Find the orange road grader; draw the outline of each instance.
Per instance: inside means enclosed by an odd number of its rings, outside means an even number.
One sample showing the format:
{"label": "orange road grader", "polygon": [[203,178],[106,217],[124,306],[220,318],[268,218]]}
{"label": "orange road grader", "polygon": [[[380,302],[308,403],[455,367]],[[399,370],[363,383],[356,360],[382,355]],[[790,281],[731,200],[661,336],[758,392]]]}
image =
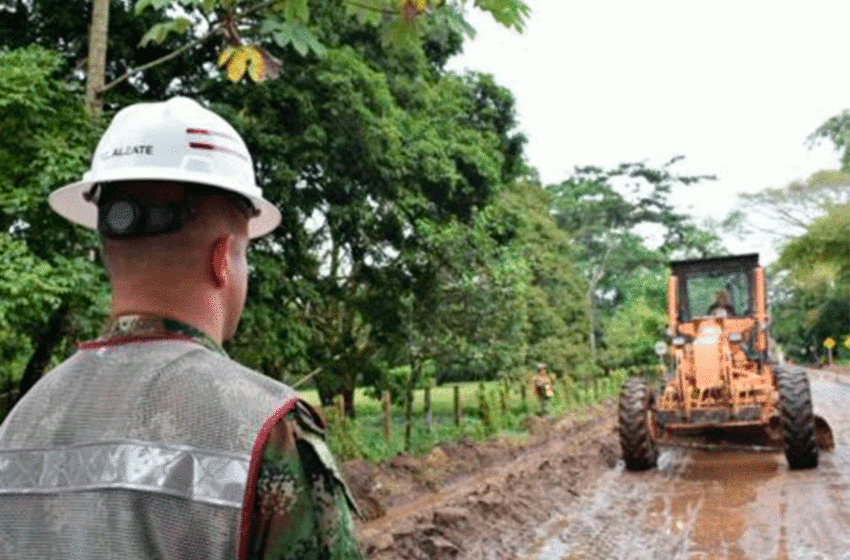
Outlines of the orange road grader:
{"label": "orange road grader", "polygon": [[827,422],[813,414],[809,384],[805,369],[778,364],[770,347],[764,270],[758,265],[758,254],[670,262],[672,273],[668,286],[668,325],[669,349],[672,359],[663,383],[657,390],[641,378],[633,378],[624,383],[619,402],[619,430],[622,453],[627,469],[644,470],[656,466],[658,446],[669,445],[709,449],[784,450],[790,468],[799,469],[817,467],[820,447],[832,446],[832,434]]}

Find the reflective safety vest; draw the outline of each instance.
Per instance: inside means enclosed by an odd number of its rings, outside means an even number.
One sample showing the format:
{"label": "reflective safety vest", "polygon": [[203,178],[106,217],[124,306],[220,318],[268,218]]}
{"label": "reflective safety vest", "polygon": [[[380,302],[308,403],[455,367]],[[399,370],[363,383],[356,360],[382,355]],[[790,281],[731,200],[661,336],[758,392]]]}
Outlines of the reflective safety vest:
{"label": "reflective safety vest", "polygon": [[252,445],[265,420],[294,392],[286,386],[245,367],[195,341],[176,339],[116,339],[84,348],[43,378],[16,406],[0,427],[0,559],[220,559],[236,557],[240,517]]}

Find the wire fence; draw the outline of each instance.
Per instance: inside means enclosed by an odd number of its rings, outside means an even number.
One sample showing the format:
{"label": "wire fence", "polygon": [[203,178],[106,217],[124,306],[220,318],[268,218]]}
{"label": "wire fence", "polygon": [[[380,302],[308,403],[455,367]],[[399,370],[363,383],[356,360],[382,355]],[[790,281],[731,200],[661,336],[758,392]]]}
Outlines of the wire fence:
{"label": "wire fence", "polygon": [[[393,456],[401,452],[426,453],[439,443],[468,439],[480,440],[497,434],[504,437],[524,437],[529,427],[528,416],[544,414],[557,417],[582,411],[589,405],[617,396],[626,378],[635,375],[655,375],[655,367],[626,370],[615,370],[600,378],[574,381],[567,378],[555,379],[552,398],[545,404],[535,395],[531,379],[523,383],[499,381],[455,383],[436,387],[425,386],[414,391],[410,417],[406,415],[402,404],[391,402],[387,392],[376,398],[368,391],[358,390],[355,395],[356,418],[347,418],[342,399],[337,399],[335,406],[324,409],[329,422],[331,446],[342,460],[357,458],[377,460]],[[304,397],[317,403],[319,397],[307,392]]]}

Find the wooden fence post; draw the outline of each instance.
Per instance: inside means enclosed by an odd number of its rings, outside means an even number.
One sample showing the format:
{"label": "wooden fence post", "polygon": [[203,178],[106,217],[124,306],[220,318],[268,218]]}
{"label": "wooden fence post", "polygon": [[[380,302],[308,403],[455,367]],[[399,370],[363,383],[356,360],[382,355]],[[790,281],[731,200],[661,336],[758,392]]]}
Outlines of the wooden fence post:
{"label": "wooden fence post", "polygon": [[500,404],[501,412],[503,416],[507,413],[507,389],[503,384],[500,391]]}
{"label": "wooden fence post", "polygon": [[392,418],[391,411],[391,400],[389,390],[384,390],[382,397],[384,412],[384,433],[387,446],[389,447],[391,440],[391,422]]}
{"label": "wooden fence post", "polygon": [[571,401],[570,386],[567,378],[567,374],[565,374],[560,378],[563,393],[564,397],[564,405],[566,409],[569,409],[571,405]]}
{"label": "wooden fence post", "polygon": [[455,421],[455,425],[458,426],[461,424],[461,409],[460,388],[457,384],[453,386],[454,392],[454,403]]}
{"label": "wooden fence post", "polygon": [[520,387],[521,398],[523,411],[526,412],[528,411],[527,396],[527,385],[525,382],[521,382]]}
{"label": "wooden fence post", "polygon": [[424,422],[426,431],[430,432],[431,429],[432,419],[431,383],[427,381],[424,388]]}
{"label": "wooden fence post", "polygon": [[345,418],[345,406],[344,399],[342,394],[337,394],[334,398],[339,416],[340,420],[341,419]]}

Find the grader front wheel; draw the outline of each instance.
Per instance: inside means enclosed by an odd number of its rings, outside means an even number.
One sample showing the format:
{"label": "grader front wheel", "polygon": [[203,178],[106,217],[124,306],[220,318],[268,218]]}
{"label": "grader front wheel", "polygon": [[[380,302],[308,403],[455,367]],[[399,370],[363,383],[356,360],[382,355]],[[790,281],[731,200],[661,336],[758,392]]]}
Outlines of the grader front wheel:
{"label": "grader front wheel", "polygon": [[780,410],[785,439],[785,450],[786,458],[791,469],[800,469],[813,468],[817,466],[819,457],[819,452],[815,436],[815,418],[813,412],[809,383],[805,370],[795,367],[776,367],[775,371],[780,399]]}
{"label": "grader front wheel", "polygon": [[619,430],[622,455],[628,470],[646,470],[655,466],[657,461],[657,453],[652,413],[652,401],[650,389],[642,379],[632,378],[625,383],[620,396],[619,407]]}

